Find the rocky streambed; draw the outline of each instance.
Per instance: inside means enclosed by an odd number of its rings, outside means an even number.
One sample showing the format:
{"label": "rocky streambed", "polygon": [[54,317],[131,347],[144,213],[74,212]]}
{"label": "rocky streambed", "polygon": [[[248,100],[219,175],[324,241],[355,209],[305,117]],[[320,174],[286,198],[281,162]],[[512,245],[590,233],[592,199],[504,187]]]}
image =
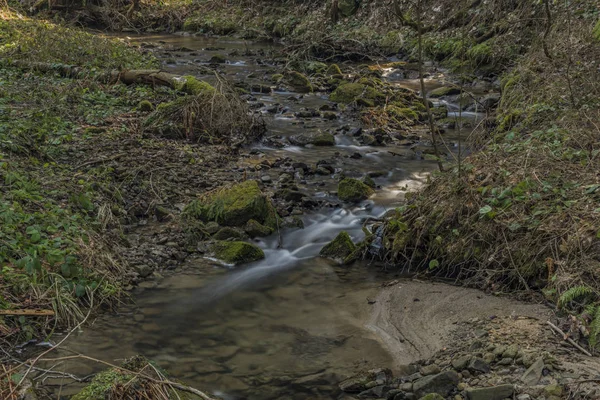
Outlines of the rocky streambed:
{"label": "rocky streambed", "polygon": [[[393,58],[376,63],[330,65],[311,62],[288,66],[279,55],[280,48],[267,44],[189,36],[144,36],[131,41],[161,56],[164,70],[212,82],[226,78],[267,125],[264,139],[232,156],[205,155],[206,160],[220,159],[202,176],[195,176],[192,162],[184,168],[198,187],[182,187],[179,194],[159,206],[139,202],[140,214],[126,228],[127,247],[122,254],[136,269],[130,276],[133,304],[121,306],[116,314],[101,315],[90,327],[68,339],[64,356],[73,351],[114,363],[139,353],[155,361],[175,378],[226,399],[327,399],[340,398],[433,399],[440,398],[507,399],[595,398],[593,383],[600,371],[594,359],[583,357],[556,337],[545,321],[553,317],[548,309],[445,284],[414,281],[409,272],[368,262],[375,249],[356,246],[365,235],[376,235],[381,217],[402,202],[405,193],[422,185],[437,165],[431,158],[433,149],[422,126],[422,105],[414,91],[417,86],[415,67]],[[444,130],[443,158],[455,158],[462,138],[497,101],[496,82],[481,82],[471,89],[477,100],[462,97],[440,72],[432,68],[426,81],[438,125]],[[78,392],[86,382],[64,386],[64,380],[45,377],[44,385],[64,397]],[[80,360],[63,364],[64,371],[86,376],[99,371],[100,365]],[[335,238],[333,250],[318,258],[320,250]],[[176,177],[184,184],[191,178]],[[153,216],[143,212],[153,207]]]}

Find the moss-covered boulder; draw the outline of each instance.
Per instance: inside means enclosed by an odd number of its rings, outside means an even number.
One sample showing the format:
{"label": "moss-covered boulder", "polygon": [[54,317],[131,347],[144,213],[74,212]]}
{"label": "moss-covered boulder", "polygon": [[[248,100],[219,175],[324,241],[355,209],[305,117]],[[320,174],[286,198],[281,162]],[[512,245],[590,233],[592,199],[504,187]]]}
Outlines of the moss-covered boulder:
{"label": "moss-covered boulder", "polygon": [[149,112],[153,110],[154,108],[153,104],[149,101],[147,100],[143,100],[139,102],[138,106],[138,110],[144,112]]}
{"label": "moss-covered boulder", "polygon": [[191,95],[209,94],[213,94],[217,91],[213,86],[206,82],[199,80],[192,76],[186,75],[181,78],[175,88]]}
{"label": "moss-covered boulder", "polygon": [[368,186],[364,183],[356,179],[350,178],[346,178],[339,182],[338,187],[338,196],[341,200],[349,202],[358,202],[366,199],[374,193],[373,189]]}
{"label": "moss-covered boulder", "polygon": [[356,248],[348,233],[343,231],[338,234],[336,238],[322,248],[319,254],[321,257],[325,257],[330,258],[337,260],[342,261],[351,254],[353,253]]}
{"label": "moss-covered boulder", "polygon": [[285,79],[288,84],[295,90],[302,93],[308,93],[313,91],[312,85],[310,81],[307,77],[300,73],[296,71],[290,71],[285,75]]}
{"label": "moss-covered boulder", "polygon": [[331,94],[329,99],[332,101],[345,104],[349,104],[359,100],[366,100],[370,103],[383,99],[385,96],[373,87],[358,83],[346,83],[337,87],[335,91]]}
{"label": "moss-covered boulder", "polygon": [[210,249],[216,258],[225,262],[226,263],[236,265],[260,260],[265,258],[263,250],[251,243],[240,241],[219,241],[212,245]]}
{"label": "moss-covered boulder", "polygon": [[368,175],[367,174],[364,178],[363,176],[362,182],[371,188],[376,188],[376,185],[373,179]]}
{"label": "moss-covered boulder", "polygon": [[326,75],[331,76],[337,76],[342,75],[342,72],[340,68],[337,64],[331,64],[328,68],[326,72]]}
{"label": "moss-covered boulder", "polygon": [[269,227],[276,228],[276,212],[271,202],[261,191],[256,181],[252,180],[248,180],[228,188],[224,188],[193,201],[185,207],[183,214],[186,218],[195,218],[205,222],[213,221],[225,226],[236,226],[241,227],[245,225],[249,220],[253,219]]}
{"label": "moss-covered boulder", "polygon": [[253,219],[250,219],[246,224],[244,228],[245,232],[252,238],[257,237],[263,237],[268,236],[273,233],[273,229],[264,225]]}
{"label": "moss-covered boulder", "polygon": [[428,96],[432,98],[436,98],[453,95],[460,94],[460,88],[454,87],[441,87],[431,91]]}

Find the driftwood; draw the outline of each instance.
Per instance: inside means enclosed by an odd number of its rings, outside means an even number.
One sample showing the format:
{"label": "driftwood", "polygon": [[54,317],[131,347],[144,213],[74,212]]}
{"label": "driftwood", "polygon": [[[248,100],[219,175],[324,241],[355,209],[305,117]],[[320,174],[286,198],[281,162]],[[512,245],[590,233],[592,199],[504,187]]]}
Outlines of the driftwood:
{"label": "driftwood", "polygon": [[33,309],[22,309],[20,310],[0,310],[0,315],[5,315],[26,316],[54,316],[55,314],[53,310]]}
{"label": "driftwood", "polygon": [[576,343],[573,339],[569,338],[567,334],[566,334],[558,327],[549,321],[547,321],[547,324],[554,330],[558,333],[563,336],[564,340],[565,340],[577,349],[579,350],[586,355],[592,358],[592,354]]}
{"label": "driftwood", "polygon": [[129,85],[132,84],[146,84],[156,86],[166,86],[172,88],[177,88],[181,86],[183,77],[156,69],[138,70],[125,70],[121,71],[115,70],[102,73],[98,75],[92,76],[89,70],[76,66],[61,64],[37,62],[31,62],[19,60],[14,60],[3,63],[10,66],[26,70],[38,71],[44,73],[56,73],[63,77],[68,78],[79,79],[92,77],[95,80],[108,84],[121,83]]}

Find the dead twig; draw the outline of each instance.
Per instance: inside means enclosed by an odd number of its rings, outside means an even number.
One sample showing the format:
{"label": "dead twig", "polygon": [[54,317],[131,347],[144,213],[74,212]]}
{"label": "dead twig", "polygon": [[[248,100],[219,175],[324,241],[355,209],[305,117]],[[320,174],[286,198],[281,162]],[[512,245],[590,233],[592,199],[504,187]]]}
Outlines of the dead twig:
{"label": "dead twig", "polygon": [[579,345],[573,340],[566,335],[561,329],[549,321],[547,321],[547,324],[554,330],[558,333],[561,334],[566,341],[586,355],[592,358],[592,354]]}

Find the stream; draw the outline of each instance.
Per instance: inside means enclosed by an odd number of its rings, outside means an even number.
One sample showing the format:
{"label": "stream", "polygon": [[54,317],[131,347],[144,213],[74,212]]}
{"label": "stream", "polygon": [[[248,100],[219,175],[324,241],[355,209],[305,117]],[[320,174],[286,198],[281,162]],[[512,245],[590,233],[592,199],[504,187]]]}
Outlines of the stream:
{"label": "stream", "polygon": [[[372,301],[382,282],[397,278],[400,273],[382,272],[380,268],[367,268],[368,261],[348,268],[318,257],[319,249],[344,229],[355,242],[363,238],[362,224],[369,217],[380,217],[402,200],[405,192],[423,185],[437,164],[424,158],[419,149],[429,147],[425,141],[415,148],[407,145],[361,146],[351,134],[336,135],[336,146],[327,147],[273,146],[296,134],[324,130],[350,132],[360,124],[348,116],[333,120],[296,118],[294,114],[304,108],[318,109],[330,103],[325,93],[305,94],[276,90],[269,94],[255,93],[248,97],[251,106],[265,114],[268,140],[247,151],[241,163],[265,159],[291,158],[295,162],[314,164],[325,159],[336,168],[331,177],[298,176],[303,190],[315,198],[334,198],[339,168],[350,177],[372,176],[379,189],[372,198],[358,205],[328,208],[301,215],[305,228],[281,231],[282,248],[278,248],[279,238],[274,235],[256,243],[265,250],[266,258],[259,262],[235,268],[226,267],[215,261],[203,258],[188,259],[184,265],[161,280],[144,282],[133,291],[133,304],[122,305],[117,313],[101,315],[88,327],[70,337],[64,347],[112,363],[140,353],[167,370],[172,378],[227,399],[329,399],[338,397],[337,383],[362,369],[393,366],[397,362],[367,323]],[[270,84],[270,76],[280,71],[269,60],[278,45],[221,38],[157,35],[130,39],[135,43],[160,43],[180,50],[161,53],[166,71],[213,79],[205,70],[214,55],[226,55],[227,63],[219,65],[219,70],[229,81],[243,80],[251,84]],[[104,366],[80,360],[61,364],[62,370],[84,376],[98,372]],[[64,385],[59,378],[44,381],[65,399],[81,389],[81,384]],[[389,72],[384,77],[400,87],[416,88],[418,80]],[[449,129],[444,135],[449,150],[455,153],[458,143],[458,133]],[[438,75],[433,74],[427,81],[428,90],[440,86]],[[267,171],[254,177],[265,181],[278,179]],[[476,119],[476,112],[465,114]]]}

